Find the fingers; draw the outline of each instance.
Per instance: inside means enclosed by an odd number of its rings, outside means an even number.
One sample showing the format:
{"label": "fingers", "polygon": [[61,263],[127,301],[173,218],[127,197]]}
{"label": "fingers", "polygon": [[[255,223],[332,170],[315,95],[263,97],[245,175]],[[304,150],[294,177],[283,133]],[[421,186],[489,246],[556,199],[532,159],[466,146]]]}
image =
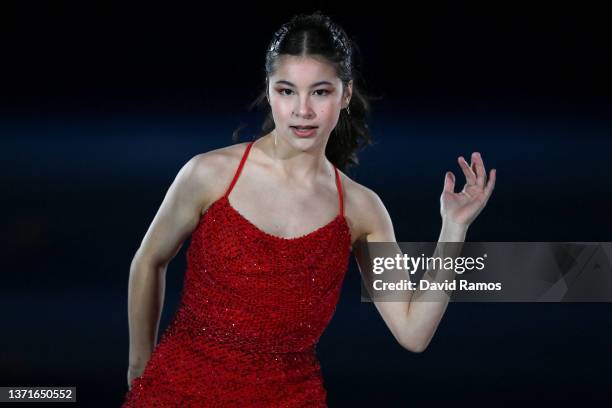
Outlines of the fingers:
{"label": "fingers", "polygon": [[471,168],[471,167],[464,158],[465,157],[461,156],[458,158],[458,162],[466,178],[467,184],[471,185],[476,184],[476,179],[477,179],[476,175],[472,169]]}
{"label": "fingers", "polygon": [[[458,157],[458,162],[466,178],[467,185],[476,185],[482,188],[485,196],[485,202],[489,197],[494,189],[496,178],[496,169],[492,169],[488,178],[482,157],[479,152],[473,152],[471,156],[471,164],[467,163],[463,156]],[[446,182],[445,180],[445,191],[446,189]],[[453,180],[453,188],[454,186],[454,178]]]}
{"label": "fingers", "polygon": [[469,185],[477,185],[484,188],[486,180],[486,171],[482,157],[479,152],[473,152],[471,156],[471,162],[469,165],[462,155],[459,157],[458,161],[466,177],[467,183]]}
{"label": "fingers", "polygon": [[472,165],[476,174],[476,184],[482,187],[485,187],[486,171],[481,154],[478,152],[472,152]]}
{"label": "fingers", "polygon": [[490,172],[489,180],[488,180],[487,184],[484,189],[485,194],[485,198],[487,201],[492,192],[494,188],[496,179],[496,169],[492,169]]}

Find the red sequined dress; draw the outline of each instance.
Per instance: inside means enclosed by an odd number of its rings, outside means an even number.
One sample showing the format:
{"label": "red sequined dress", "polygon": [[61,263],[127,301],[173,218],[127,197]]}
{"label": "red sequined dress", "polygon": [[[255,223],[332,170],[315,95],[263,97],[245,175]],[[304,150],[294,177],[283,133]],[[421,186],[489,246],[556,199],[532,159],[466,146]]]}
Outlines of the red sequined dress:
{"label": "red sequined dress", "polygon": [[343,210],[342,187],[338,170],[334,167],[339,199],[339,213],[333,220],[311,232],[295,238],[278,237],[261,230],[231,206],[228,197],[239,176],[252,145],[252,140],[247,146],[233,179],[225,194],[209,207],[192,233],[187,255],[187,268],[178,309],[156,346],[142,375],[133,380],[131,389],[125,395],[124,407],[326,407],[326,393],[315,348],[319,338],[333,316],[348,265],[351,248],[350,232]]}

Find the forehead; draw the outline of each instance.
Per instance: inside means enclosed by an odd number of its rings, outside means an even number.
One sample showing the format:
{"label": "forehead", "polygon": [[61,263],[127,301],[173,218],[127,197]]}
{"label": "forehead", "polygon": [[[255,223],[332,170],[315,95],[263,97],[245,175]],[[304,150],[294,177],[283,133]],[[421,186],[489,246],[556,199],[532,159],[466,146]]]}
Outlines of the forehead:
{"label": "forehead", "polygon": [[299,86],[308,86],[315,82],[326,80],[335,84],[340,81],[336,74],[335,70],[332,64],[322,59],[316,58],[309,56],[297,56],[281,55],[277,64],[275,73],[271,77],[273,83],[278,80],[287,80]]}

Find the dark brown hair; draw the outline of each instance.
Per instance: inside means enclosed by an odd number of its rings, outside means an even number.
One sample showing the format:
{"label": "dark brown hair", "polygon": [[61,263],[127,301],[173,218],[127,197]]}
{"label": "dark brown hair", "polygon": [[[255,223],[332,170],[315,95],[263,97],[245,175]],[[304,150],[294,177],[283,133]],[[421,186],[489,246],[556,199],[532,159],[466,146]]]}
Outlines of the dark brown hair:
{"label": "dark brown hair", "polygon": [[[318,10],[313,13],[296,15],[288,22],[282,25],[274,35],[267,48],[264,71],[265,77],[264,83],[265,88],[249,106],[249,111],[254,107],[263,107],[268,111],[259,133],[255,138],[259,138],[271,132],[275,127],[270,106],[267,97],[269,77],[274,73],[280,55],[304,56],[312,55],[323,58],[333,64],[344,87],[348,86],[349,81],[353,80],[353,91],[348,110],[342,109],[336,128],[331,132],[326,148],[326,157],[339,169],[344,170],[359,163],[357,152],[369,145],[373,144],[369,131],[367,120],[370,113],[370,96],[366,96],[358,82],[361,77],[355,66],[354,54],[360,50],[339,25]],[[240,127],[234,131],[232,138],[237,143]]]}

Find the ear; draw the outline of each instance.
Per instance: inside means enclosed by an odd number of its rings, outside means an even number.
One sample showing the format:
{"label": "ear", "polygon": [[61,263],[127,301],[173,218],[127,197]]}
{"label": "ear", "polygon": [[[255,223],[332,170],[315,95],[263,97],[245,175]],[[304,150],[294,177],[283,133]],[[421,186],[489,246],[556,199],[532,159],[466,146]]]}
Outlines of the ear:
{"label": "ear", "polygon": [[352,96],[353,84],[353,80],[350,80],[345,90],[344,94],[346,99],[347,105],[347,107],[350,103],[350,100]]}

